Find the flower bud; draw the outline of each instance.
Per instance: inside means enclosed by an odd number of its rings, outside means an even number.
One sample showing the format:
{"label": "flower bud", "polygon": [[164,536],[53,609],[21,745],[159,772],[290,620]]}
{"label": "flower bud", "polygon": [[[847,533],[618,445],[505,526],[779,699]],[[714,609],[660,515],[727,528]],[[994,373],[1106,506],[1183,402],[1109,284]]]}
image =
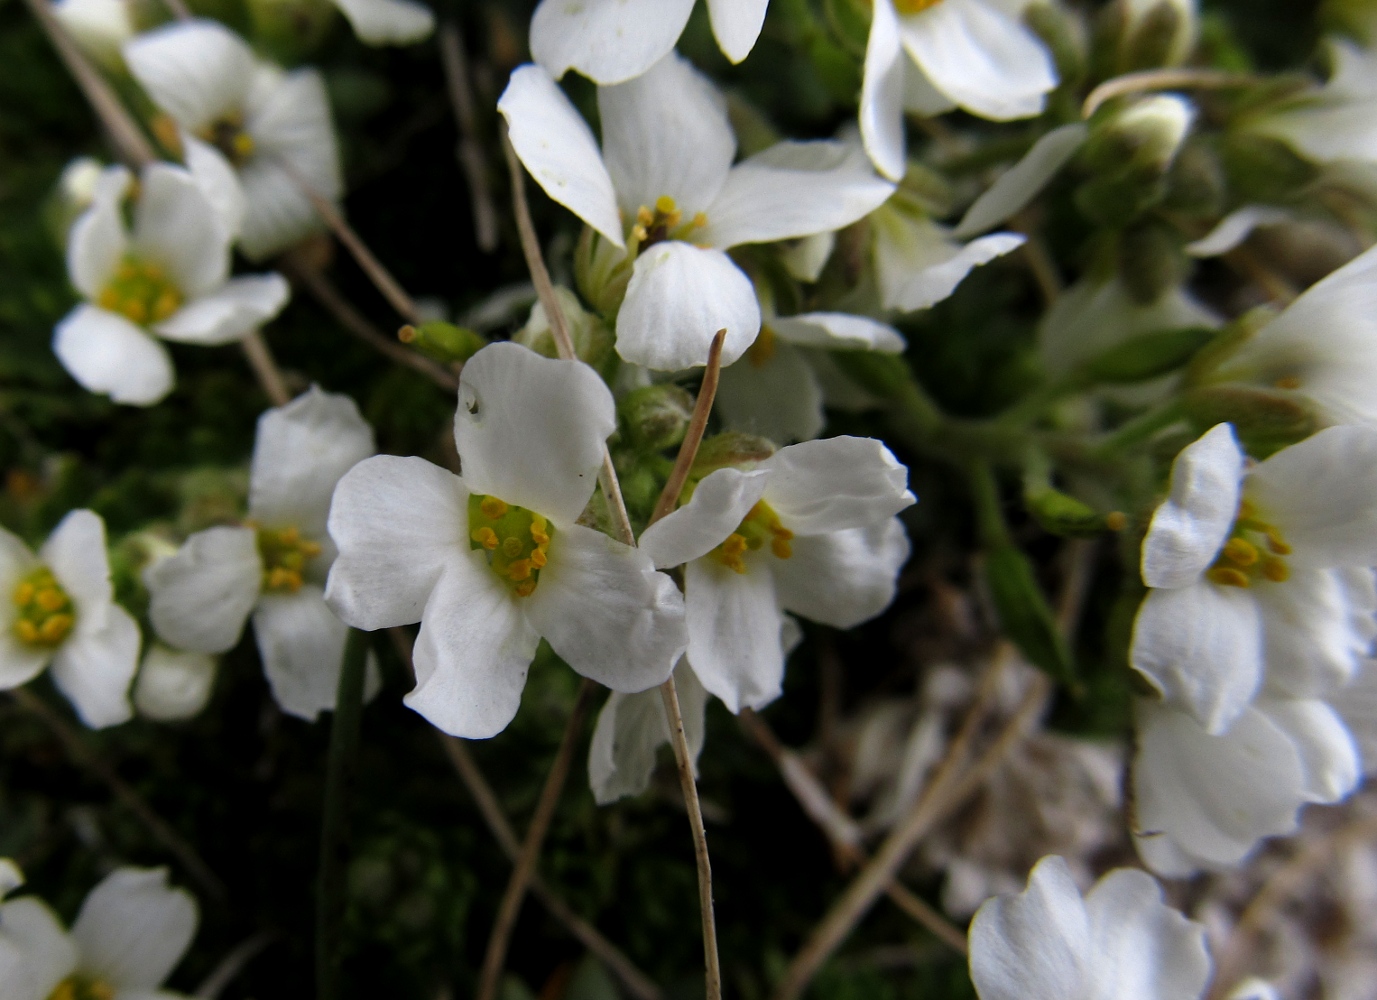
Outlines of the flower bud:
{"label": "flower bud", "polygon": [[984,566],[985,578],[991,600],[1003,630],[1018,646],[1030,662],[1060,681],[1069,682],[1074,678],[1074,667],[1070,651],[1056,624],[1055,618],[1037,581],[1029,559],[1013,544],[997,544],[987,553]]}
{"label": "flower bud", "polygon": [[487,344],[487,339],[477,332],[470,329],[439,321],[423,322],[417,326],[403,326],[398,333],[398,338],[435,360],[445,364],[465,362]]}
{"label": "flower bud", "polygon": [[1123,31],[1121,38],[1120,72],[1126,72],[1180,65],[1191,55],[1198,38],[1198,13],[1196,0],[1120,0],[1124,8]]}
{"label": "flower bud", "polygon": [[120,70],[123,66],[121,47],[135,35],[135,24],[127,0],[60,0],[53,4],[53,12],[69,35],[89,57],[109,70]]}
{"label": "flower bud", "polygon": [[1086,143],[1082,159],[1095,175],[1077,191],[1077,205],[1093,220],[1108,227],[1120,228],[1164,199],[1168,191],[1165,179],[1189,131],[1194,118],[1194,108],[1186,99],[1171,95],[1157,95],[1139,101],[1097,123]]}
{"label": "flower bud", "polygon": [[624,437],[629,444],[642,451],[655,452],[675,447],[683,440],[694,409],[694,397],[687,391],[668,382],[636,389],[623,398],[617,406]]}
{"label": "flower bud", "polygon": [[1043,0],[1036,0],[1024,10],[1023,21],[1044,43],[1051,54],[1057,68],[1058,76],[1063,85],[1076,83],[1082,80],[1087,70],[1088,58],[1084,36],[1077,19],[1068,11],[1060,6]]}
{"label": "flower bud", "polygon": [[[613,333],[597,316],[585,310],[576,295],[567,289],[558,286],[555,290],[577,357],[604,374],[603,369],[615,361]],[[533,307],[527,324],[510,339],[547,357],[558,357],[552,331],[543,305],[537,302]]]}
{"label": "flower bud", "polygon": [[133,701],[140,715],[158,721],[178,721],[192,718],[201,712],[208,702],[214,685],[217,663],[215,658],[207,654],[175,650],[155,642],[145,656],[133,690]]}
{"label": "flower bud", "polygon": [[1189,265],[1183,250],[1179,233],[1171,227],[1158,223],[1148,223],[1130,227],[1122,233],[1118,245],[1118,270],[1120,279],[1134,300],[1141,305],[1148,305],[1157,301],[1170,289],[1182,283],[1186,278]]}
{"label": "flower bud", "polygon": [[65,246],[70,225],[90,206],[93,199],[96,183],[102,173],[103,165],[92,157],[80,157],[71,161],[64,169],[44,208],[44,218],[59,245]]}
{"label": "flower bud", "polygon": [[1083,502],[1052,487],[1043,487],[1035,492],[1024,495],[1025,504],[1029,512],[1046,532],[1064,537],[1083,538],[1095,537],[1105,532],[1122,529],[1124,514],[1117,512],[1102,514]]}
{"label": "flower bud", "polygon": [[712,436],[704,439],[700,446],[690,473],[690,480],[702,479],[712,472],[722,468],[751,465],[769,458],[776,450],[776,446],[765,438],[735,431]]}
{"label": "flower bud", "polygon": [[335,19],[337,8],[327,0],[248,0],[247,5],[257,41],[278,60],[289,64],[300,61],[316,49],[325,38]]}
{"label": "flower bud", "polygon": [[1135,336],[1090,359],[1081,366],[1081,374],[1089,380],[1100,383],[1124,384],[1150,380],[1177,370],[1187,364],[1198,351],[1215,338],[1216,332],[1203,326],[1154,331]]}
{"label": "flower bud", "polygon": [[1306,402],[1289,392],[1230,384],[1200,387],[1185,393],[1183,400],[1187,414],[1198,427],[1207,428],[1225,422],[1230,423],[1250,454],[1258,458],[1310,436],[1320,427],[1320,421]]}

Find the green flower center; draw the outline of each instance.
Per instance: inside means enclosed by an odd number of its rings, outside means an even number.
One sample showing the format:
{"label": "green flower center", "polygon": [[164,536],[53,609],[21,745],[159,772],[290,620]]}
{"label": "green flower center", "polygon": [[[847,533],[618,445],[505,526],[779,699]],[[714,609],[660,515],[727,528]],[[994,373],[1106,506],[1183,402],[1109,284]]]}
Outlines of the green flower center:
{"label": "green flower center", "polygon": [[183,297],[161,266],[130,256],[126,256],[107,285],[100,293],[96,301],[101,308],[123,315],[135,324],[142,325],[162,321],[173,315],[182,305]]}
{"label": "green flower center", "polygon": [[47,567],[39,567],[25,576],[15,588],[11,600],[19,613],[12,627],[14,635],[27,646],[55,648],[67,638],[75,624],[75,612],[72,600]]}
{"label": "green flower center", "polygon": [[262,589],[269,593],[297,593],[303,584],[303,573],[311,560],[320,555],[322,548],[320,544],[303,537],[296,526],[289,526],[278,529],[257,528],[257,546],[263,565]]}
{"label": "green flower center", "polygon": [[536,588],[541,570],[547,565],[549,544],[554,530],[545,517],[520,506],[511,505],[494,496],[471,493],[468,502],[470,549],[482,550],[492,571],[519,597],[529,596]]}
{"label": "green flower center", "polygon": [[1229,537],[1212,567],[1206,573],[1207,579],[1218,585],[1245,588],[1260,580],[1281,583],[1289,579],[1291,570],[1284,557],[1292,553],[1292,548],[1285,540],[1278,528],[1260,518],[1254,506],[1244,499]]}
{"label": "green flower center", "polygon": [[636,220],[630,231],[629,255],[634,256],[657,243],[669,240],[684,240],[696,230],[707,225],[706,216],[700,212],[685,222],[681,211],[672,197],[662,194],[652,207],[642,205],[637,211]]}
{"label": "green flower center", "polygon": [[709,556],[739,574],[746,573],[745,557],[747,553],[762,550],[768,542],[771,552],[779,559],[789,559],[792,555],[791,541],[794,537],[793,532],[783,526],[777,514],[762,500],[755,505],[732,534],[717,547],[710,552]]}
{"label": "green flower center", "polygon": [[256,151],[256,144],[253,138],[244,128],[243,114],[235,112],[216,120],[198,132],[198,137],[214,146],[236,167],[242,166],[251,159]]}
{"label": "green flower center", "polygon": [[113,1000],[115,993],[114,989],[102,980],[75,974],[61,981],[49,996],[48,1000]]}

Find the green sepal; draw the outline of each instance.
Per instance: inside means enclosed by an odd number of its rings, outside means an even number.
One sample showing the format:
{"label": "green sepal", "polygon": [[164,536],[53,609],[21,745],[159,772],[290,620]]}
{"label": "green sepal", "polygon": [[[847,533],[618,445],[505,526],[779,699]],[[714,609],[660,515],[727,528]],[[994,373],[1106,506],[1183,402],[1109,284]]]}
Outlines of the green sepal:
{"label": "green sepal", "polygon": [[1084,363],[1079,373],[1086,382],[1126,384],[1154,379],[1183,367],[1203,348],[1216,338],[1216,331],[1202,326],[1154,331],[1135,336]]}
{"label": "green sepal", "polygon": [[470,329],[439,321],[430,321],[414,326],[409,325],[401,328],[398,335],[401,340],[431,358],[444,364],[465,362],[489,342],[482,334]]}

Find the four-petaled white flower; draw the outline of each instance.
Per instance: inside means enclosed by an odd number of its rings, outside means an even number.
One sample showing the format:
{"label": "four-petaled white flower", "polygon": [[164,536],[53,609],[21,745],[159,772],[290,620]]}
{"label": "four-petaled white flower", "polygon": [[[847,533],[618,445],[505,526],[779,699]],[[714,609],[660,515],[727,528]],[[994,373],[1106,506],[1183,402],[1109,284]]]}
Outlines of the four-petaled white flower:
{"label": "four-petaled white flower", "polygon": [[7,1000],[172,1000],[180,995],[158,989],[186,952],[195,934],[199,918],[197,903],[187,891],[168,887],[166,869],[118,868],[89,892],[69,933],[56,915],[43,901],[29,895],[0,904],[0,994]]}
{"label": "four-petaled white flower", "polygon": [[721,468],[699,481],[688,503],[645,530],[639,543],[661,569],[684,564],[689,662],[704,687],[737,713],[742,707],[759,708],[780,695],[788,640],[798,627],[785,611],[837,628],[850,628],[879,614],[894,598],[897,574],[909,555],[908,538],[896,514],[916,501],[907,488],[907,471],[880,442],[869,438],[839,437],[788,446],[749,470]]}
{"label": "four-petaled white flower", "polygon": [[1118,869],[1104,876],[1083,899],[1063,858],[1049,855],[1032,869],[1025,892],[988,900],[975,915],[969,933],[969,968],[980,1000],[1195,1000],[1202,995],[1212,972],[1203,927],[1166,905],[1155,879],[1140,870]]}
{"label": "four-petaled white flower", "polygon": [[266,411],[260,418],[251,471],[247,525],[216,527],[193,534],[175,555],[150,564],[144,575],[151,599],[149,615],[159,636],[177,648],[219,654],[235,646],[250,615],[267,679],[279,706],[289,714],[309,719],[334,705],[347,628],[326,606],[323,588],[336,551],[325,529],[333,491],[345,472],[375,452],[373,434],[350,398],[312,389],[287,405]]}
{"label": "four-petaled white flower", "polygon": [[415,0],[331,0],[348,21],[360,39],[370,45],[403,45],[421,41],[432,33],[435,21],[433,13],[428,6]]}
{"label": "four-petaled white flower", "polygon": [[132,39],[123,49],[127,66],[152,100],[174,123],[187,165],[247,256],[258,261],[301,240],[318,226],[318,217],[303,186],[332,201],[343,193],[338,152],[324,80],[317,70],[305,68],[287,72],[257,58],[242,38],[214,21],[176,22]]}
{"label": "four-petaled white flower", "polygon": [[132,715],[127,693],[138,663],[140,632],[134,619],[114,600],[103,521],[90,510],[74,510],[65,517],[35,556],[19,538],[0,528],[0,656],[0,689],[8,690],[27,683],[51,664],[53,680],[88,726],[96,729],[124,722]]}
{"label": "four-petaled white flower", "polygon": [[67,315],[54,330],[53,351],[81,386],[127,404],[150,405],[163,399],[174,385],[171,357],[159,340],[217,346],[238,340],[277,314],[289,299],[289,286],[279,274],[230,277],[230,237],[188,171],[161,162],[147,167],[141,176],[132,233],[124,225],[123,206],[133,178],[124,167],[108,167],[97,182],[91,207],[72,226],[68,240],[69,279],[87,301]]}
{"label": "four-petaled white flower", "polygon": [[[558,80],[570,68],[603,85],[621,83],[639,76],[673,50],[688,21],[697,0],[586,0],[577,4],[561,0],[542,0],[534,13],[530,27],[530,44],[533,58]],[[750,53],[761,31],[769,0],[707,0],[710,22],[719,47],[732,63],[739,63]]]}
{"label": "four-petaled white flower", "polygon": [[498,104],[509,125],[512,144],[528,170],[552,198],[570,209],[634,262],[616,324],[617,350],[625,360],[657,370],[675,370],[704,365],[716,330],[727,329],[722,364],[735,362],[756,337],[761,314],[750,280],[723,251],[738,244],[771,242],[839,229],[866,215],[892,193],[893,185],[877,176],[851,144],[830,141],[781,142],[733,166],[736,143],[722,97],[711,83],[674,52],[634,81],[597,89],[604,142],[601,151],[587,123],[542,67],[518,67]]}
{"label": "four-petaled white flower", "polygon": [[417,685],[405,702],[441,729],[466,738],[486,738],[501,732],[517,712],[529,665],[541,637],[578,673],[626,694],[646,690],[666,681],[686,645],[683,599],[669,576],[656,572],[649,555],[577,522],[593,494],[607,438],[617,426],[612,395],[594,371],[582,362],[548,359],[515,344],[499,343],[480,350],[463,368],[454,431],[463,474],[456,476],[419,458],[380,456],[363,461],[340,480],[331,509],[328,530],[341,552],[330,574],[325,597],[344,622],[368,630],[422,622],[414,653]]}
{"label": "four-petaled white flower", "polygon": [[1036,116],[1043,111],[1047,95],[1057,84],[1057,71],[1043,43],[1006,8],[1027,5],[993,0],[873,0],[873,16],[865,59],[859,118],[865,148],[881,173],[897,182],[905,173],[904,111],[933,115],[958,107],[983,118],[1002,121]]}

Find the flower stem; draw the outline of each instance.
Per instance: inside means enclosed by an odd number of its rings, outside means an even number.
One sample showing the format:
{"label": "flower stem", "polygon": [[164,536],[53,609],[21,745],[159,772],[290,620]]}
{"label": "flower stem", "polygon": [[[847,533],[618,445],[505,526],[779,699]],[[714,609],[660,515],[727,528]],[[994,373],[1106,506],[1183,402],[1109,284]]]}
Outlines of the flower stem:
{"label": "flower stem", "polygon": [[1183,418],[1183,409],[1179,400],[1173,399],[1165,404],[1130,420],[1095,444],[1091,452],[1093,458],[1105,459],[1113,457],[1117,453],[1144,443],[1160,431]]}
{"label": "flower stem", "polygon": [[1259,82],[1259,78],[1252,75],[1205,69],[1182,68],[1178,69],[1159,69],[1125,74],[1106,81],[1094,89],[1087,97],[1082,108],[1083,117],[1089,119],[1099,107],[1112,98],[1138,92],[1184,88],[1207,89],[1223,89],[1253,85]]}
{"label": "flower stem", "polygon": [[341,667],[327,761],[317,893],[316,948],[317,1000],[336,1000],[339,994],[341,953],[340,926],[343,907],[344,870],[347,852],[348,800],[358,756],[366,670],[367,634],[352,628],[348,634]]}
{"label": "flower stem", "polygon": [[438,33],[443,67],[450,99],[460,137],[457,158],[470,190],[476,242],[481,252],[491,253],[497,249],[499,238],[497,214],[491,199],[482,147],[477,138],[476,112],[462,36],[456,22],[444,23]]}
{"label": "flower stem", "polygon": [[690,420],[689,426],[676,458],[673,468],[659,497],[649,523],[654,523],[674,510],[691,470],[704,434],[717,389],[720,373],[721,353],[727,330],[720,329],[711,343],[705,372]]}
{"label": "flower stem", "polygon": [[489,939],[481,972],[477,1000],[495,1000],[510,940],[526,891],[534,876],[540,852],[569,772],[575,746],[582,731],[595,683],[585,678],[581,684],[553,763],[547,777],[498,910]]}
{"label": "flower stem", "polygon": [[253,330],[245,336],[241,342],[242,349],[261,387],[274,406],[282,406],[291,401],[291,395],[286,385],[282,374],[260,330]]}

